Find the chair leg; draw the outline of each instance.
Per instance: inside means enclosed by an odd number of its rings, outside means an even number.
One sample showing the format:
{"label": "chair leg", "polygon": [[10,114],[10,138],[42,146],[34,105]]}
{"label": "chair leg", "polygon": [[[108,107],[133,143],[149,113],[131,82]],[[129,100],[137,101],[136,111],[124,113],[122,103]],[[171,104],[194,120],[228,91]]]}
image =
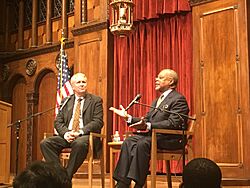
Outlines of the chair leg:
{"label": "chair leg", "polygon": [[92,184],[93,174],[93,159],[89,159],[88,162],[88,174],[89,188],[92,188]]}
{"label": "chair leg", "polygon": [[156,164],[152,165],[150,166],[152,166],[151,169],[151,188],[156,188]]}
{"label": "chair leg", "polygon": [[143,188],[147,188],[147,178],[146,178]]}
{"label": "chair leg", "polygon": [[166,160],[166,168],[167,178],[168,184],[168,188],[172,188],[171,174],[170,165],[170,161],[168,160]]}
{"label": "chair leg", "polygon": [[101,180],[102,188],[106,187],[105,186],[105,180],[104,165],[104,159],[103,152],[100,157],[100,161],[101,175]]}

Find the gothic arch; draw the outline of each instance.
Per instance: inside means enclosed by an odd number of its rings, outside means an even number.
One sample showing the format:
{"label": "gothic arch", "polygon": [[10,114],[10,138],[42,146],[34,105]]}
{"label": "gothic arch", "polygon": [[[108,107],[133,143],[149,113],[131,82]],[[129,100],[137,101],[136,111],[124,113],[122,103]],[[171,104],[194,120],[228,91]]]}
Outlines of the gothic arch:
{"label": "gothic arch", "polygon": [[42,158],[40,150],[40,143],[43,138],[44,133],[47,132],[53,133],[53,124],[55,116],[55,112],[54,108],[55,106],[56,92],[57,78],[55,73],[52,69],[45,68],[39,72],[34,82],[34,92],[33,94],[35,99],[33,104],[34,112],[40,114],[37,118],[34,119],[34,124],[32,132],[33,137],[32,142],[32,160],[41,160]]}
{"label": "gothic arch", "polygon": [[39,90],[39,86],[41,82],[45,75],[52,72],[56,75],[53,70],[48,68],[45,68],[41,70],[38,74],[34,82],[34,93],[38,95],[39,93],[38,94]]}
{"label": "gothic arch", "polygon": [[11,103],[11,101],[13,93],[12,94],[13,89],[19,80],[23,79],[26,85],[27,83],[27,81],[23,75],[19,73],[15,74],[12,74],[14,75],[10,76],[6,83],[4,84],[3,89],[4,90],[3,93],[3,97],[4,101]]}

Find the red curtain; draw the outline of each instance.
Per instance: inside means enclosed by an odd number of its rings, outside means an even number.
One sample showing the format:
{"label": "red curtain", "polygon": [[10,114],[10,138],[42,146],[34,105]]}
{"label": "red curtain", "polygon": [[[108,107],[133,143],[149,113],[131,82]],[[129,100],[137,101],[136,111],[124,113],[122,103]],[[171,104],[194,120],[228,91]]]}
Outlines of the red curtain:
{"label": "red curtain", "polygon": [[[140,102],[150,105],[153,100],[160,94],[155,91],[155,78],[162,69],[166,68],[170,68],[176,71],[179,76],[179,82],[177,90],[186,96],[191,109],[192,100],[191,96],[192,80],[192,35],[191,12],[182,12],[190,9],[187,3],[183,3],[188,1],[169,0],[165,1],[159,0],[143,0],[143,3],[138,3],[140,0],[135,0],[137,19],[146,18],[148,20],[138,21],[136,24],[136,30],[128,37],[123,38],[116,36],[114,40],[114,102],[113,100],[114,107],[118,108],[121,103],[125,108],[129,103],[138,93],[143,94]],[[132,131],[126,126],[126,122],[121,118],[114,114],[113,119],[113,131],[118,130],[121,135],[127,131]],[[136,104],[128,110],[128,113],[134,116],[144,116],[149,109],[145,107]],[[160,162],[158,166],[158,171],[165,172],[165,166]],[[166,12],[166,11],[174,14],[162,14]],[[177,9],[181,7],[184,9]],[[152,17],[155,19],[148,19]],[[137,10],[142,10],[141,12]]]}
{"label": "red curtain", "polygon": [[186,12],[191,10],[188,0],[133,0],[134,4],[135,2],[134,15],[134,20],[142,20],[146,19],[157,18],[161,15],[166,14],[173,14],[182,12]]}

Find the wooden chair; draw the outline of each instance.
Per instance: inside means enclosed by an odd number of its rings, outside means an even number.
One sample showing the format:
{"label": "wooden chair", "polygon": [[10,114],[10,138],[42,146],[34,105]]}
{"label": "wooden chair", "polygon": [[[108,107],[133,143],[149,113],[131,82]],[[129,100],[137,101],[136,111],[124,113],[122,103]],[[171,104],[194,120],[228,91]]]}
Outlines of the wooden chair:
{"label": "wooden chair", "polygon": [[[104,154],[103,150],[105,142],[106,136],[103,134],[95,133],[91,132],[89,138],[89,148],[87,156],[85,160],[86,161],[88,162],[88,179],[89,187],[92,188],[93,181],[93,165],[94,163],[98,163],[100,164],[101,176],[101,180],[102,188],[104,188],[105,184],[105,180],[104,163]],[[60,155],[60,159],[62,164],[64,167],[67,165],[67,161],[69,160],[70,152],[71,152],[71,148],[67,148],[63,149]],[[95,156],[94,149],[94,145],[93,141],[95,137],[97,137],[101,139],[102,145],[101,152],[99,156]],[[44,138],[51,136],[53,136],[53,133],[44,133]]]}
{"label": "wooden chair", "polygon": [[[166,169],[168,185],[168,188],[172,188],[171,174],[170,169],[170,160],[180,160],[181,157],[183,157],[183,150],[181,149],[177,150],[173,150],[157,149],[157,142],[156,135],[157,133],[166,134],[170,134],[183,135],[183,131],[179,130],[175,130],[157,129],[153,129],[152,132],[152,136],[151,157],[151,188],[155,188],[156,186],[156,174],[157,160],[165,160],[166,162]],[[190,120],[188,120],[188,126],[187,131],[184,131],[184,135],[186,135],[187,139],[187,143],[185,146],[185,153],[188,157],[188,159],[192,159],[193,157],[192,143],[192,139],[194,134],[194,130],[195,126],[194,127],[195,120]],[[147,182],[146,182],[144,187],[147,187]],[[195,119],[196,115],[192,117]]]}

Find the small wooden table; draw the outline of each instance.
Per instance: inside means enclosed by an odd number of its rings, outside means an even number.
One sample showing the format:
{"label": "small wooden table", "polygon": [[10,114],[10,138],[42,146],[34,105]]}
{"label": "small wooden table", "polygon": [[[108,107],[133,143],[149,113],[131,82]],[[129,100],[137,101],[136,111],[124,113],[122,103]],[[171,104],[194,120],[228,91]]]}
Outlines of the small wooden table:
{"label": "small wooden table", "polygon": [[110,148],[110,187],[113,188],[115,183],[115,181],[113,179],[113,174],[115,166],[115,153],[119,153],[121,148],[121,146],[123,142],[124,141],[120,141],[118,142],[109,142],[108,144]]}

